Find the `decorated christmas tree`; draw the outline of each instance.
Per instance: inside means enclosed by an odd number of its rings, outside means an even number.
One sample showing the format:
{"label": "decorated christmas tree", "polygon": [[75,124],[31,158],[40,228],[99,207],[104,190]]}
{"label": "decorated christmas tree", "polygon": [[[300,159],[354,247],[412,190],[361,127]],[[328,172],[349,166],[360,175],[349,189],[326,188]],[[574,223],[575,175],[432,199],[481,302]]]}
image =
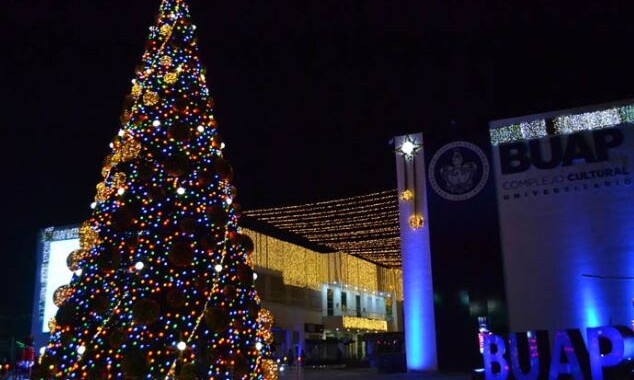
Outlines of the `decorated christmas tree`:
{"label": "decorated christmas tree", "polygon": [[187,5],[183,0],[163,0],[155,26],[151,27],[141,65],[137,68],[130,95],[126,97],[120,130],[110,146],[113,152],[105,158],[102,171],[103,181],[98,184],[92,215],[80,227],[80,249],[69,254],[68,265],[75,273],[71,282],[56,291],[55,302],[60,308],[51,323],[51,340],[43,357],[37,378],[52,379],[243,379],[263,378],[270,363],[264,360],[270,340],[270,314],[260,308],[249,255],[254,245],[238,228],[239,208],[235,202],[236,190],[232,185],[232,168],[222,155],[223,146],[212,111],[214,104],[209,94]]}

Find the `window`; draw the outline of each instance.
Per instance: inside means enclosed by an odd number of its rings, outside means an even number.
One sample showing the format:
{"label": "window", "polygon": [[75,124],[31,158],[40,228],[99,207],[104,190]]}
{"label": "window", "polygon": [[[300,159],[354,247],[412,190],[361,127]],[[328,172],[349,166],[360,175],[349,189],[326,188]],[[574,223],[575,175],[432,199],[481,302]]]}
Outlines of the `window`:
{"label": "window", "polygon": [[327,289],[327,316],[332,316],[334,315],[333,300],[333,290],[331,289]]}
{"label": "window", "polygon": [[274,301],[285,301],[285,288],[284,283],[282,277],[276,276],[270,276],[270,299]]}
{"label": "window", "polygon": [[342,313],[345,314],[347,310],[347,294],[346,292],[342,292],[341,295],[341,299]]}

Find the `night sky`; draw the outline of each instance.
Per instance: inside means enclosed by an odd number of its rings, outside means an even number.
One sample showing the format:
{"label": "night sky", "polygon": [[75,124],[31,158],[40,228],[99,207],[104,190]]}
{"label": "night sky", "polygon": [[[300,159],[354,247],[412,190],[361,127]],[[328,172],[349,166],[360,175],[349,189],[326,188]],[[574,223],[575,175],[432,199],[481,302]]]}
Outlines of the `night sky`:
{"label": "night sky", "polygon": [[[215,115],[228,148],[224,152],[235,168],[240,201],[245,209],[314,201],[395,188],[394,158],[388,141],[395,135],[424,130],[428,134],[458,133],[463,130],[485,130],[489,120],[624,99],[633,97],[634,2],[559,2],[542,0],[485,2],[481,1],[215,1],[189,0],[211,91],[216,101]],[[0,142],[2,222],[0,240],[1,289],[0,316],[31,314],[37,233],[41,227],[78,223],[88,217],[106,148],[118,130],[121,108],[160,0],[59,1],[3,0],[0,5],[0,61],[1,95]]]}

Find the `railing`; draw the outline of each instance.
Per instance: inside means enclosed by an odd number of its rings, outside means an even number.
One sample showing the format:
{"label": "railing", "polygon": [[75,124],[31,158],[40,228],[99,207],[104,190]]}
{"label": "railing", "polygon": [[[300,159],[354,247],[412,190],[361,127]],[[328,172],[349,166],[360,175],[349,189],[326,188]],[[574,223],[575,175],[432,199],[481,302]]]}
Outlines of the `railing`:
{"label": "railing", "polygon": [[346,309],[341,311],[335,310],[334,316],[339,316],[339,315],[343,316],[354,317],[364,318],[376,320],[387,320],[387,317],[385,313],[368,312],[362,310],[360,311],[356,309]]}

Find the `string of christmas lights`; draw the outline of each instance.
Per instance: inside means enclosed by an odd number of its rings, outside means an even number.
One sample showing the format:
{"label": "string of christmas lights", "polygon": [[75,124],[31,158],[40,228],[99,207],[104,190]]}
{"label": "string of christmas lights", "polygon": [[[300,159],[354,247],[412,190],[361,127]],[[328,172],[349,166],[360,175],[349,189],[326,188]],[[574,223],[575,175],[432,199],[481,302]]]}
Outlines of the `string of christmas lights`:
{"label": "string of christmas lights", "polygon": [[400,236],[398,214],[398,200],[396,190],[388,190],[370,194],[340,199],[323,201],[306,204],[245,211],[247,215],[270,224],[280,229],[287,230],[304,237],[314,243],[329,247],[335,250],[348,253],[379,264],[390,267],[400,267]]}
{"label": "string of christmas lights", "polygon": [[402,300],[402,272],[400,268],[390,268],[375,264],[364,259],[340,252],[325,254],[257,232],[245,228],[244,233],[249,235],[253,239],[255,247],[254,253],[250,257],[256,267],[276,272],[283,273],[284,284],[320,291],[323,284],[338,284],[363,289],[369,292],[378,293],[386,292],[394,295],[398,300]]}
{"label": "string of christmas lights", "polygon": [[[563,115],[558,116],[551,120],[554,127],[551,134],[558,135],[610,127],[619,124],[629,122],[634,122],[634,105],[624,105],[591,112]],[[493,146],[511,142],[539,138],[549,135],[546,126],[548,121],[544,119],[538,119],[527,122],[496,127],[490,129],[490,140]]]}

